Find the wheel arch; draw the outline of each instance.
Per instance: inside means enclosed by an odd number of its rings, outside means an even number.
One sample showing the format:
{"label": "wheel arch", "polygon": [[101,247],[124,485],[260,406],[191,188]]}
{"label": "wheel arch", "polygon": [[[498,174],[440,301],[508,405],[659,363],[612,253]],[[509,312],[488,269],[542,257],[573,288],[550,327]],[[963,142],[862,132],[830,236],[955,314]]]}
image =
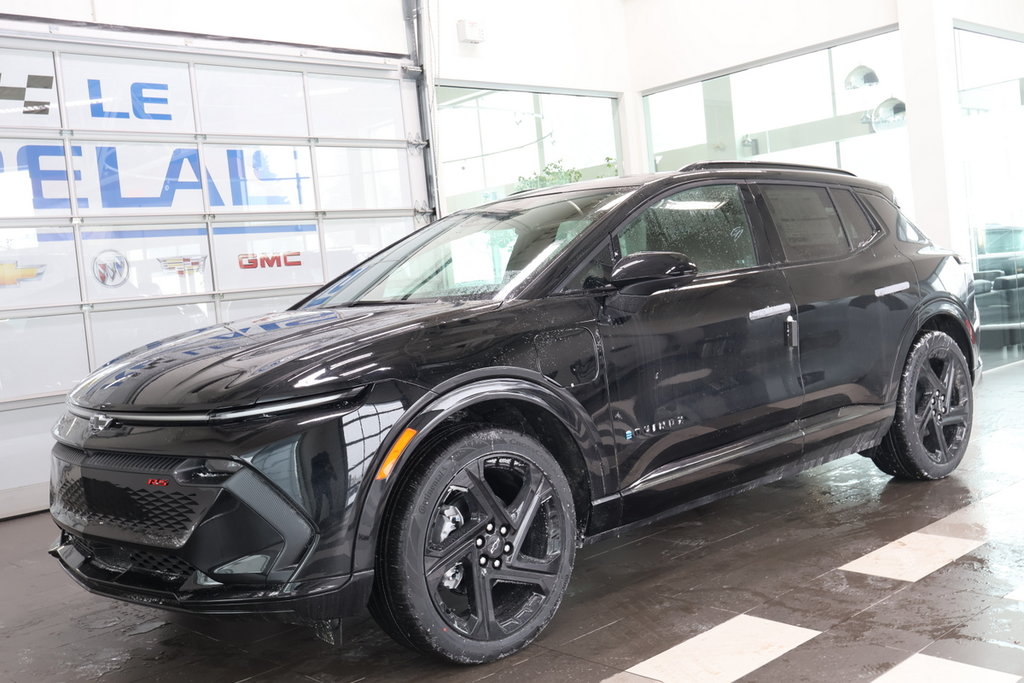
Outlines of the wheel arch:
{"label": "wheel arch", "polygon": [[973,381],[977,381],[977,335],[970,317],[960,304],[952,298],[943,297],[932,299],[922,303],[915,315],[911,316],[903,333],[898,354],[894,360],[889,391],[887,393],[887,400],[894,401],[906,359],[914,342],[926,331],[941,331],[952,337],[965,356]]}
{"label": "wheel arch", "polygon": [[[591,501],[606,494],[605,468],[600,454],[588,462],[587,453],[601,453],[602,444],[596,425],[572,395],[544,376],[517,368],[488,368],[486,373],[475,372],[443,383],[410,409],[404,418],[392,426],[377,455],[365,472],[367,491],[361,506],[354,552],[354,570],[368,569],[374,566],[383,525],[395,496],[415,464],[433,450],[441,440],[478,424],[516,429],[540,441],[561,465],[572,486],[578,528],[581,535],[588,523]],[[408,428],[417,431],[385,480],[374,478],[390,448]]]}

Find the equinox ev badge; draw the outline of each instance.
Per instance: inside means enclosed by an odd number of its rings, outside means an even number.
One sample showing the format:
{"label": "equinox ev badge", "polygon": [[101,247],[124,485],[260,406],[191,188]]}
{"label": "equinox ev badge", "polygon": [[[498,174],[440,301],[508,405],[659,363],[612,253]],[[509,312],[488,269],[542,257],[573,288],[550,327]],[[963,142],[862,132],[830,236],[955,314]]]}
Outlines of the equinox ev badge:
{"label": "equinox ev badge", "polygon": [[113,417],[103,414],[95,414],[89,417],[89,427],[91,431],[96,432],[102,431],[108,428],[114,421]]}
{"label": "equinox ev badge", "polygon": [[676,428],[683,425],[686,420],[685,416],[677,416],[654,423],[637,427],[631,430],[626,430],[624,436],[625,440],[632,440],[637,437],[641,436],[645,436]]}

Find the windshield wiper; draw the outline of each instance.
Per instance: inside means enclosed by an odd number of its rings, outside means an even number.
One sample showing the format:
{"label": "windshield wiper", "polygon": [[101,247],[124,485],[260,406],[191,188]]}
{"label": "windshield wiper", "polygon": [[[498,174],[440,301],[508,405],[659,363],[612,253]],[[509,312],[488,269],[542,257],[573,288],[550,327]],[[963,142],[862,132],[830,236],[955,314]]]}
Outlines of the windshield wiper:
{"label": "windshield wiper", "polygon": [[396,299],[391,300],[359,300],[351,301],[341,305],[342,306],[352,306],[350,307],[363,306],[390,305],[412,305],[410,304],[420,303],[416,301],[411,301]]}

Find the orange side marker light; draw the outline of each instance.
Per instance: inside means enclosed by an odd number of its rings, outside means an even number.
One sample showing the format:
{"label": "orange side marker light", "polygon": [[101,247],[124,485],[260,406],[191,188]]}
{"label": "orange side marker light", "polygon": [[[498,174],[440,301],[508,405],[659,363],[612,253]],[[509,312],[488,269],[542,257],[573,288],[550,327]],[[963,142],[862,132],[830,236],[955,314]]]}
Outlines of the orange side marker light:
{"label": "orange side marker light", "polygon": [[375,480],[386,480],[390,475],[395,465],[411,441],[417,433],[416,429],[406,428],[401,434],[392,446],[380,467],[375,477]]}

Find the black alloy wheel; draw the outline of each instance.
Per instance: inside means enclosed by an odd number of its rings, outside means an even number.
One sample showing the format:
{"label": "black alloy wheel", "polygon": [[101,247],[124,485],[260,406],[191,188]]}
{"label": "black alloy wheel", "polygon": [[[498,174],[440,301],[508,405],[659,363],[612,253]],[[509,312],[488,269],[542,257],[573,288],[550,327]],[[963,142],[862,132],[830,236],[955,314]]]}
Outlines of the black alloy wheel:
{"label": "black alloy wheel", "polygon": [[882,471],[901,478],[925,480],[945,477],[955,470],[964,456],[971,432],[973,413],[972,381],[967,362],[961,350],[954,340],[945,333],[934,331],[923,334],[912,347],[905,365],[898,396],[895,419],[890,431],[872,457],[875,463]]}
{"label": "black alloy wheel", "polygon": [[458,663],[480,663],[509,655],[530,643],[551,619],[560,602],[571,574],[576,544],[576,519],[570,485],[556,460],[535,439],[507,429],[486,428],[463,433],[419,462],[403,484],[384,529],[372,610],[379,623],[400,642]]}

